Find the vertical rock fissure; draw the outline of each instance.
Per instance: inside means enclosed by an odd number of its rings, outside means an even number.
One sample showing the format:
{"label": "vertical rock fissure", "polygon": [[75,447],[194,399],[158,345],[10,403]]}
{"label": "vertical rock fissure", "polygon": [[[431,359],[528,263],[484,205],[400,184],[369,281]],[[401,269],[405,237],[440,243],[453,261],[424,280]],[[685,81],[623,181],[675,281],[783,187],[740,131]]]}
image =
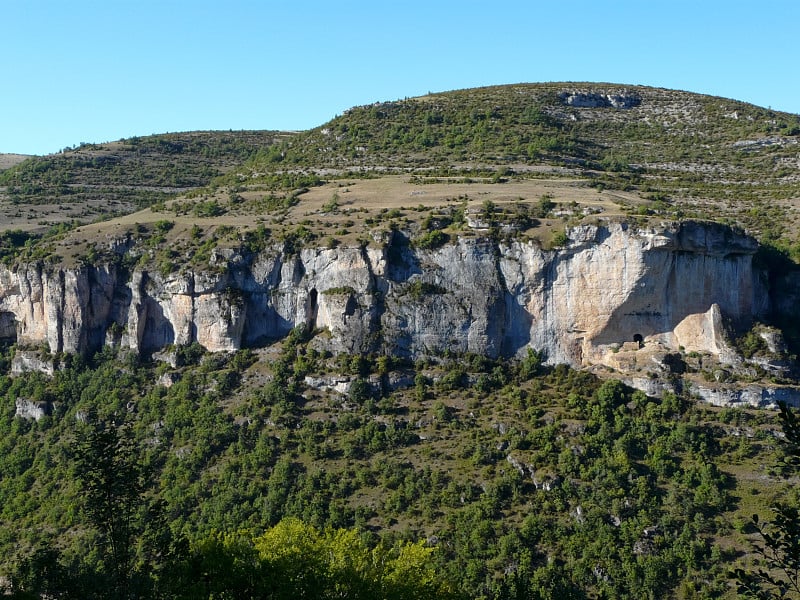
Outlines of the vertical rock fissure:
{"label": "vertical rock fissure", "polygon": [[[362,258],[367,267],[369,277],[369,281],[367,291],[372,295],[372,302],[370,308],[370,329],[373,334],[374,344],[372,349],[379,349],[384,347],[383,322],[383,317],[386,310],[385,296],[385,292],[388,287],[388,282],[382,281],[376,274],[374,266],[371,261],[366,246],[361,246],[361,252]],[[387,256],[388,249],[385,245],[383,251],[383,257]]]}
{"label": "vertical rock fissure", "polygon": [[188,291],[191,299],[190,306],[190,313],[188,339],[190,344],[198,341],[197,314],[197,301],[195,273],[191,270],[188,283],[189,287]]}
{"label": "vertical rock fissure", "polygon": [[59,303],[56,317],[57,319],[56,336],[57,334],[56,347],[55,352],[63,352],[64,334],[64,329],[66,325],[64,318],[66,309],[66,280],[63,268],[58,270],[59,294]]}
{"label": "vertical rock fissure", "polygon": [[308,332],[312,332],[316,328],[316,324],[318,309],[318,293],[316,289],[312,288],[309,293],[306,308],[306,321],[305,325]]}
{"label": "vertical rock fissure", "polygon": [[513,329],[515,323],[512,322],[512,309],[511,305],[515,300],[510,291],[501,266],[502,253],[498,247],[494,253],[494,265],[497,279],[500,285],[500,291],[503,295],[504,315],[500,327],[500,336],[499,351],[501,355],[506,355],[509,351],[508,347],[510,340],[508,340],[508,332]]}

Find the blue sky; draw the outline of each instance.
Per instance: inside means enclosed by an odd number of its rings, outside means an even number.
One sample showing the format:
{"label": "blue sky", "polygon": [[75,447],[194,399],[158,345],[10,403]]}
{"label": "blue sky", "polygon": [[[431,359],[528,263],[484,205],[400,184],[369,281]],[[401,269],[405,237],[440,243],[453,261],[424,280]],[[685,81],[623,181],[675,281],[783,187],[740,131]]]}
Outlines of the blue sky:
{"label": "blue sky", "polygon": [[352,106],[440,91],[506,83],[550,81],[595,81],[658,86],[723,96],[800,114],[800,46],[796,41],[800,4],[797,0],[588,1],[429,1],[381,2],[202,0],[0,0],[0,152],[44,154],[83,142],[103,142],[136,135],[199,129],[306,129],[319,125]]}

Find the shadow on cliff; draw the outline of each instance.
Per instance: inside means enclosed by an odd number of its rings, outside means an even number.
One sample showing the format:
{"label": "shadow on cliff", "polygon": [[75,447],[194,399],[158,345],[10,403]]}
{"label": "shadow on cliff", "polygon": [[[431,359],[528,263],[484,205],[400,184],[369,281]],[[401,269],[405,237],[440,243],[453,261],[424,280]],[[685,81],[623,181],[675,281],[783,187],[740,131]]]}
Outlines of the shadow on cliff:
{"label": "shadow on cliff", "polygon": [[157,351],[175,342],[175,333],[174,328],[169,319],[165,316],[164,311],[157,301],[148,297],[143,304],[143,315],[139,318],[144,321],[144,326],[142,336],[139,343],[142,351],[146,353]]}
{"label": "shadow on cliff", "polygon": [[393,230],[386,249],[387,255],[387,275],[388,279],[394,282],[405,282],[413,275],[422,273],[422,271],[419,260],[411,246],[409,238],[403,233],[397,230]]}
{"label": "shadow on cliff", "polygon": [[800,313],[796,310],[800,303],[800,266],[792,260],[786,251],[770,245],[765,245],[760,247],[754,258],[755,265],[767,273],[770,299],[770,312],[767,316],[767,323],[780,329],[783,333],[791,354],[800,355]]}
{"label": "shadow on cliff", "polygon": [[504,323],[504,331],[501,348],[501,355],[508,357],[515,356],[521,350],[529,346],[531,341],[531,331],[533,320],[532,315],[522,306],[517,301],[515,296],[506,287],[504,294],[504,304],[505,308]]}
{"label": "shadow on cliff", "polygon": [[719,256],[683,251],[648,252],[646,272],[634,286],[625,301],[613,310],[603,330],[592,339],[594,344],[609,344],[635,341],[672,332],[687,316],[705,313],[716,303],[722,314],[738,327],[749,327],[759,308],[756,297],[757,273],[752,272],[750,255],[738,254]]}
{"label": "shadow on cliff", "polygon": [[0,345],[11,345],[17,342],[18,323],[16,319],[16,315],[12,312],[0,311]]}
{"label": "shadow on cliff", "polygon": [[520,350],[529,346],[531,341],[531,332],[533,317],[530,313],[518,300],[520,296],[519,289],[511,290],[499,262],[500,251],[498,247],[494,252],[496,257],[495,265],[498,280],[501,284],[503,292],[503,304],[504,308],[503,331],[500,350],[501,356],[510,357],[517,355]]}

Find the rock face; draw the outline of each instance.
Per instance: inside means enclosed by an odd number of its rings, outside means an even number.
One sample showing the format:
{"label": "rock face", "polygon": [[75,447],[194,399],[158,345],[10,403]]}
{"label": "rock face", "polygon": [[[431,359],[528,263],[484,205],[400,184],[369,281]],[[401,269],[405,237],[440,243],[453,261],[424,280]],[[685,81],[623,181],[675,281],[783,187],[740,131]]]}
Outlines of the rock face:
{"label": "rock face", "polygon": [[23,419],[39,421],[40,419],[53,413],[53,405],[45,401],[35,401],[21,398],[17,398],[15,403],[16,409],[15,416]]}
{"label": "rock face", "polygon": [[615,364],[614,356],[625,342],[671,351],[702,352],[724,358],[722,318],[746,324],[771,308],[765,277],[752,266],[757,242],[720,225],[686,222],[652,229],[633,229],[623,224],[572,228],[566,248],[548,251],[530,242],[497,243],[489,239],[463,238],[436,250],[416,250],[396,231],[382,247],[308,248],[290,256],[277,248],[254,254],[233,251],[218,256],[217,265],[205,271],[186,270],[165,277],[150,271],[123,272],[112,265],[85,266],[73,269],[32,264],[0,271],[0,338],[16,341],[21,347],[47,346],[50,352],[93,352],[108,343],[150,354],[168,345],[198,342],[211,351],[228,351],[282,337],[300,323],[328,330],[329,335],[317,336],[315,342],[334,352],[383,352],[412,357],[447,351],[476,353],[494,357],[524,354],[529,346],[545,352],[548,362],[576,365]]}
{"label": "rock face", "polygon": [[629,109],[641,104],[641,99],[639,95],[633,92],[623,90],[615,92],[604,92],[581,90],[576,90],[568,92],[562,92],[559,96],[560,100],[566,105],[580,108],[600,108],[611,107],[623,109]]}
{"label": "rock face", "polygon": [[797,388],[783,387],[771,388],[758,385],[749,385],[742,388],[734,388],[730,386],[726,388],[698,386],[693,389],[694,393],[706,402],[718,406],[736,406],[776,408],[780,402],[796,407],[800,405],[800,392]]}

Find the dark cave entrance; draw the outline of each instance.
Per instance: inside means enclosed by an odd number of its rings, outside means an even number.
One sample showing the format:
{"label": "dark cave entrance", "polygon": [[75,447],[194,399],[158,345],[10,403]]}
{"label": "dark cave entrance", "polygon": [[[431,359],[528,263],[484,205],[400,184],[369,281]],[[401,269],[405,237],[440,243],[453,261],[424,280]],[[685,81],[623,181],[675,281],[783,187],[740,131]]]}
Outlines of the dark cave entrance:
{"label": "dark cave entrance", "polygon": [[644,339],[642,335],[642,334],[637,333],[633,335],[633,342],[637,343],[640,349],[644,346]]}

